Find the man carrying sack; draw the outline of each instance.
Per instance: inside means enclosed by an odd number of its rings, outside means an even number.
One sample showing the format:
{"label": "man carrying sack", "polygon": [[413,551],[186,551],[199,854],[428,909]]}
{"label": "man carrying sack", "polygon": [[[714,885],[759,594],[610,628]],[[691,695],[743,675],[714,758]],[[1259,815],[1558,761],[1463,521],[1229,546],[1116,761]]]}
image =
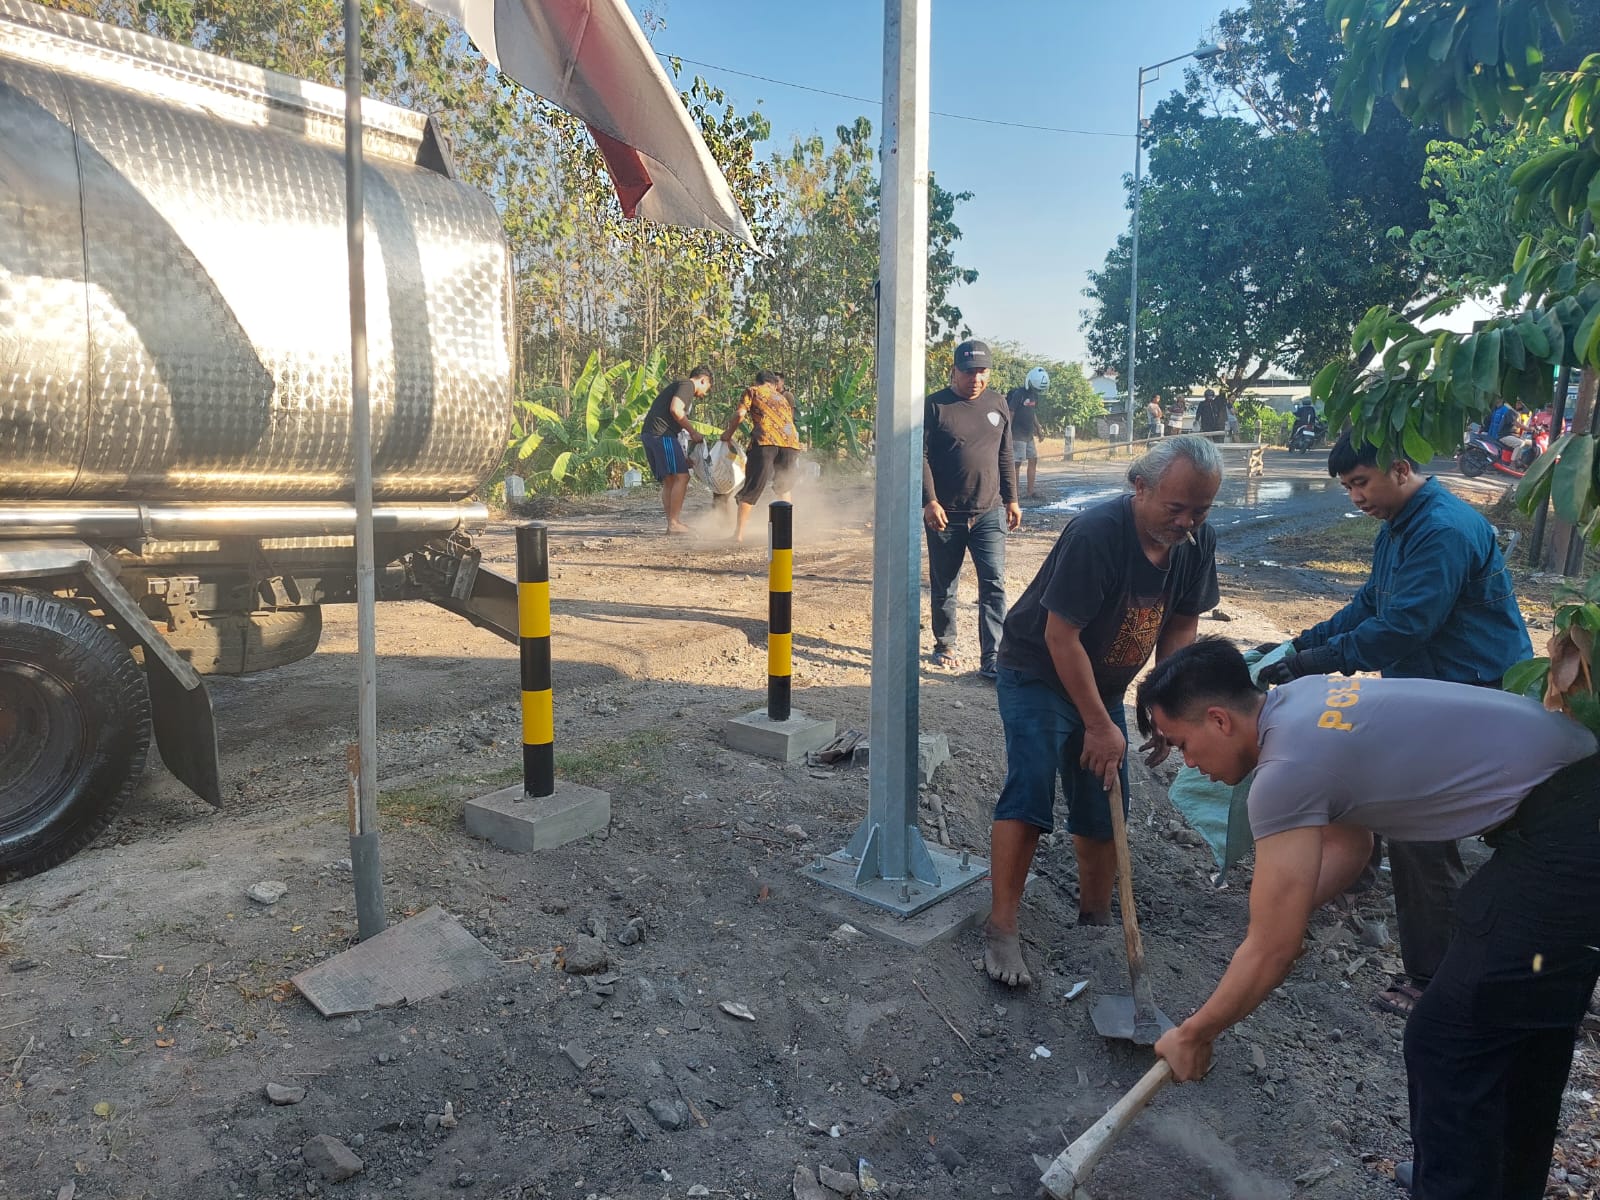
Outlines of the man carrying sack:
{"label": "man carrying sack", "polygon": [[1456,932],[1430,985],[1413,1008],[1404,1038],[1414,1155],[1413,1190],[1418,1200],[1539,1200],[1544,1190],[1576,1032],[1600,972],[1600,756],[1588,729],[1523,697],[1435,680],[1304,676],[1263,695],[1254,687],[1241,653],[1226,641],[1204,638],[1157,665],[1136,692],[1139,727],[1182,753],[1185,764],[1232,785],[1255,769],[1248,805],[1256,853],[1247,934],[1210,999],[1155,1045],[1179,1082],[1205,1075],[1217,1036],[1252,1012],[1288,974],[1299,956],[1311,913],[1350,885],[1369,857],[1374,834],[1410,841],[1440,841],[1481,835],[1495,852],[1459,893]]}

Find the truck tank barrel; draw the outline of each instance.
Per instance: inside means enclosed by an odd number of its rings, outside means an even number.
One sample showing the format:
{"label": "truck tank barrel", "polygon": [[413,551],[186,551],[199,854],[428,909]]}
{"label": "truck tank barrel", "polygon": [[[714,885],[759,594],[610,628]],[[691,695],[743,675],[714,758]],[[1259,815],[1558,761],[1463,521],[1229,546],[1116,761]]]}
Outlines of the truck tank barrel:
{"label": "truck tank barrel", "polygon": [[[39,501],[337,500],[350,494],[353,473],[342,147],[342,93],[15,0],[0,0],[0,499]],[[508,431],[514,367],[509,257],[496,210],[487,197],[451,177],[447,152],[427,118],[369,100],[363,102],[375,495],[378,501],[462,499],[479,486],[502,457]]]}

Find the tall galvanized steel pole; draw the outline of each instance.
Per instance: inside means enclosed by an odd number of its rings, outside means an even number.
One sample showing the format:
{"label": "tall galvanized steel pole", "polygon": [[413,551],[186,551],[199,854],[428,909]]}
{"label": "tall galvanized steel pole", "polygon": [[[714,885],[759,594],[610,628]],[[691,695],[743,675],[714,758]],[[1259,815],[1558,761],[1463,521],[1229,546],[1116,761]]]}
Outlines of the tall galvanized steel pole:
{"label": "tall galvanized steel pole", "polygon": [[913,851],[921,848],[917,827],[917,741],[919,726],[918,614],[920,609],[922,476],[922,408],[925,392],[927,276],[930,0],[886,0],[881,178],[876,437],[877,452],[868,818],[849,849],[861,865],[862,879],[905,880],[914,873]]}
{"label": "tall galvanized steel pole", "polygon": [[356,517],[355,545],[358,618],[358,731],[355,757],[351,765],[350,841],[359,935],[364,940],[384,930],[386,924],[379,842],[377,802],[375,603],[375,567],[371,417],[369,397],[364,248],[364,205],[361,100],[362,65],[360,0],[345,0],[345,144],[354,474]]}

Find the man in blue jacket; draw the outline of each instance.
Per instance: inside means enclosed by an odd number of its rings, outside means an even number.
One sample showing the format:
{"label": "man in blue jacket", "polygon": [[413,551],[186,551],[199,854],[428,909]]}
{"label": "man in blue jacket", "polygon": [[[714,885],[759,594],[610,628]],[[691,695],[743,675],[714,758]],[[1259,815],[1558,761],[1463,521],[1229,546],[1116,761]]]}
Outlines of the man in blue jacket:
{"label": "man in blue jacket", "polygon": [[[1402,454],[1382,470],[1373,444],[1353,445],[1347,432],[1330,452],[1328,472],[1339,479],[1356,508],[1384,523],[1374,543],[1372,575],[1351,602],[1333,616],[1293,638],[1294,652],[1262,672],[1263,682],[1280,683],[1306,675],[1374,671],[1392,678],[1425,678],[1497,688],[1509,667],[1532,656],[1532,647],[1493,527],[1476,509],[1447,490]],[[1405,979],[1397,980],[1373,1001],[1381,1009],[1407,1016],[1444,956],[1454,929],[1455,900],[1467,876],[1456,842],[1414,842],[1388,841]]]}

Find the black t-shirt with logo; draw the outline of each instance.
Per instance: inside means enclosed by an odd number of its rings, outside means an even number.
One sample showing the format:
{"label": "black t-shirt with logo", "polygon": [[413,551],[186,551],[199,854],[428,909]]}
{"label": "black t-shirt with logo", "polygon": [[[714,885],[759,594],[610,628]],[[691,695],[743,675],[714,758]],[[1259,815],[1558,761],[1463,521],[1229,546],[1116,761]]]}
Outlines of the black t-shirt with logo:
{"label": "black t-shirt with logo", "polygon": [[1065,697],[1067,691],[1057,675],[1045,641],[1046,620],[1050,611],[1081,630],[1080,638],[1091,662],[1099,694],[1109,703],[1117,703],[1156,649],[1163,626],[1174,615],[1194,616],[1217,605],[1219,594],[1215,565],[1215,534],[1207,524],[1195,530],[1196,545],[1181,543],[1171,549],[1166,570],[1151,564],[1138,539],[1129,495],[1092,505],[1068,523],[1033,581],[1006,616],[998,663],[1049,684]]}
{"label": "black t-shirt with logo", "polygon": [[645,416],[641,432],[642,437],[663,437],[676,435],[681,428],[670,410],[675,397],[683,400],[685,415],[689,413],[696,398],[693,381],[680,379],[669,382],[659,393]]}
{"label": "black t-shirt with logo", "polygon": [[1036,438],[1038,430],[1037,407],[1037,396],[1024,387],[1011,389],[1007,394],[1007,402],[1011,415],[1012,438],[1030,440]]}
{"label": "black t-shirt with logo", "polygon": [[923,505],[936,497],[949,515],[978,516],[1017,499],[1012,448],[1009,409],[997,391],[985,391],[969,402],[947,388],[928,396],[925,403],[923,486]]}

